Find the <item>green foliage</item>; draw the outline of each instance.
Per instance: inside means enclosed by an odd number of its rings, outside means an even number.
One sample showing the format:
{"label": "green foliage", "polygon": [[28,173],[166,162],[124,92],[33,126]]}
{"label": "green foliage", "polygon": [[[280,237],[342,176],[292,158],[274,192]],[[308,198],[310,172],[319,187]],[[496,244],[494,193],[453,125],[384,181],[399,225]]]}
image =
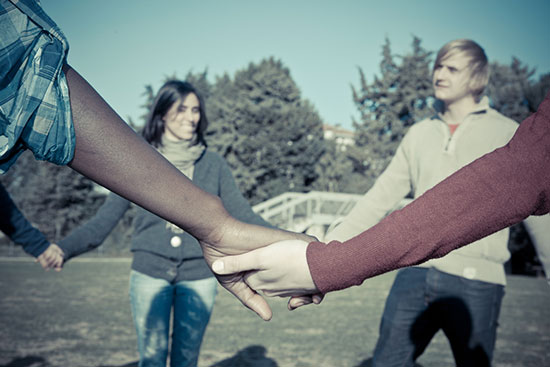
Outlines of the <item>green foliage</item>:
{"label": "green foliage", "polygon": [[545,97],[550,91],[550,72],[541,76],[538,82],[528,86],[526,92],[526,96],[529,106],[530,111],[535,112],[538,108],[538,107]]}
{"label": "green foliage", "polygon": [[[204,72],[196,73],[188,72],[184,80],[192,84],[196,89],[205,102],[209,99],[212,94],[213,90],[212,86],[208,80],[208,74],[207,70],[202,71]],[[173,79],[178,79],[174,77]]]}
{"label": "green foliage", "polygon": [[325,140],[325,150],[323,154],[320,158],[315,168],[318,176],[317,180],[313,183],[313,189],[318,191],[341,192],[346,191],[351,184],[350,180],[351,178],[350,174],[353,170],[353,166],[351,161],[346,154],[348,148],[344,146],[340,146],[331,140]]}
{"label": "green foliage", "polygon": [[361,122],[353,121],[356,129],[356,150],[351,151],[350,158],[354,163],[354,170],[363,174],[365,179],[372,184],[374,180],[385,168],[393,156],[403,136],[411,125],[434,113],[429,104],[433,94],[430,66],[432,52],[426,51],[421,45],[420,38],[414,37],[412,44],[412,51],[404,56],[392,55],[390,42],[387,38],[382,50],[382,60],[380,64],[380,76],[374,76],[372,83],[368,83],[363,71],[359,67],[360,83],[358,88],[352,87],[354,101],[360,113]]}
{"label": "green foliage", "polygon": [[494,108],[506,116],[518,122],[522,121],[531,113],[528,103],[526,93],[530,84],[530,79],[533,75],[535,71],[523,65],[517,58],[514,58],[509,66],[500,64],[496,62],[490,63],[490,77],[486,92],[494,106]]}
{"label": "green foliage", "polygon": [[151,109],[154,100],[155,94],[156,93],[153,88],[152,85],[146,85],[145,88],[144,93],[143,91],[142,96],[144,96],[145,100],[139,107],[141,107],[144,111],[144,113],[139,117],[142,121],[142,128],[144,125],[148,118],[150,109]]}
{"label": "green foliage", "polygon": [[210,123],[207,140],[210,146],[225,157],[232,169],[235,178],[242,192],[253,203],[257,203],[287,191],[306,191],[317,177],[315,164],[323,152],[322,121],[314,107],[306,100],[302,99],[298,88],[292,79],[289,70],[279,61],[269,58],[236,72],[234,78],[225,75],[217,79],[214,90],[207,107]]}

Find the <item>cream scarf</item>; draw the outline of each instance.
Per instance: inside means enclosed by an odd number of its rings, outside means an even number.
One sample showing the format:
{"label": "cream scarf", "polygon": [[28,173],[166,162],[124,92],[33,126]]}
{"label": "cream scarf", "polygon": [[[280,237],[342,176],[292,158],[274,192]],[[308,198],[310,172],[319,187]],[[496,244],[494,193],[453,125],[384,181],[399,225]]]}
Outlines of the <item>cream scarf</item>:
{"label": "cream scarf", "polygon": [[195,162],[198,160],[205,150],[205,146],[201,143],[197,143],[195,139],[189,140],[173,141],[166,139],[164,135],[162,138],[162,144],[157,150],[187,177],[192,180]]}

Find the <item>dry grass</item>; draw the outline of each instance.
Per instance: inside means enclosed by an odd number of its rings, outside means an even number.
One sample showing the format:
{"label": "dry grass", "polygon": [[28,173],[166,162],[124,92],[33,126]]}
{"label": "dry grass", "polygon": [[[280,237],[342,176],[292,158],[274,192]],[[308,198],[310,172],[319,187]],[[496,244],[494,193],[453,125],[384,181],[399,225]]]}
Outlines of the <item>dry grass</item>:
{"label": "dry grass", "polygon": [[[136,366],[135,333],[131,319],[127,293],[130,262],[124,260],[108,261],[90,259],[70,262],[62,273],[44,272],[33,262],[0,261],[0,367],[39,367],[62,366],[81,367]],[[377,336],[379,319],[394,274],[388,274],[368,281],[362,286],[329,295],[321,306],[311,306],[292,312],[287,312],[285,300],[270,299],[276,317],[270,322],[264,322],[245,309],[224,290],[220,290],[213,316],[205,337],[199,365],[203,367],[311,367],[316,366],[339,367],[365,367],[370,365],[370,359]],[[498,367],[513,366],[537,367],[550,365],[550,289],[543,279],[510,277],[502,309],[494,365]],[[455,366],[446,338],[439,333],[418,362],[424,367]]]}

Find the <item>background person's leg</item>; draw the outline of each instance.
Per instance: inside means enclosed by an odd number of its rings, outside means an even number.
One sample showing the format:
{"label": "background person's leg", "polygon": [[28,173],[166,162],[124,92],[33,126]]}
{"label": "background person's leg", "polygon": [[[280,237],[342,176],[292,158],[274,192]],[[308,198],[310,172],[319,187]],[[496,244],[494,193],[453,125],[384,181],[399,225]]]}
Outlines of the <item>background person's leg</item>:
{"label": "background person's leg", "polygon": [[138,351],[140,356],[139,367],[166,367],[166,363],[168,354],[168,344],[170,324],[170,316],[173,299],[174,287],[164,280],[151,277],[146,275],[132,270],[130,277],[130,297],[132,313],[137,336],[138,346]]}
{"label": "background person's leg", "polygon": [[373,367],[413,366],[416,359],[423,352],[430,341],[439,328],[432,318],[425,314],[428,307],[426,300],[426,275],[428,269],[420,268],[407,268],[400,271],[397,275],[386,302],[380,326],[380,333],[373,356]]}
{"label": "background person's leg", "polygon": [[[445,316],[443,329],[450,342],[457,366],[491,366],[496,340],[496,334],[501,305],[504,294],[504,289],[502,285],[467,279],[446,274],[450,281],[446,281],[447,289],[461,302],[455,302],[453,306],[447,307],[448,311]],[[465,317],[459,316],[464,313],[469,320],[465,322]]]}
{"label": "background person's leg", "polygon": [[547,280],[550,286],[550,214],[546,214],[541,216],[531,216],[525,219],[523,223],[537,252],[538,258],[543,266]]}
{"label": "background person's leg", "polygon": [[174,304],[174,314],[173,331],[171,351],[171,367],[197,367],[200,348],[210,317],[214,304],[217,291],[217,281],[213,277],[199,280],[178,282],[176,286],[176,294]]}

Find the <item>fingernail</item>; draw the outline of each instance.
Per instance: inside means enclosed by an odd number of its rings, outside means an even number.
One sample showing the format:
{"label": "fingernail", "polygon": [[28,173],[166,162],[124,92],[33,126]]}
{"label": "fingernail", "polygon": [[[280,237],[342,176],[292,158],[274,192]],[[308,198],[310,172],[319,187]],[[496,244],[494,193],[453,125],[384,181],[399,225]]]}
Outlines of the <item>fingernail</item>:
{"label": "fingernail", "polygon": [[212,270],[215,272],[220,272],[224,270],[224,265],[223,261],[217,260],[212,264]]}

